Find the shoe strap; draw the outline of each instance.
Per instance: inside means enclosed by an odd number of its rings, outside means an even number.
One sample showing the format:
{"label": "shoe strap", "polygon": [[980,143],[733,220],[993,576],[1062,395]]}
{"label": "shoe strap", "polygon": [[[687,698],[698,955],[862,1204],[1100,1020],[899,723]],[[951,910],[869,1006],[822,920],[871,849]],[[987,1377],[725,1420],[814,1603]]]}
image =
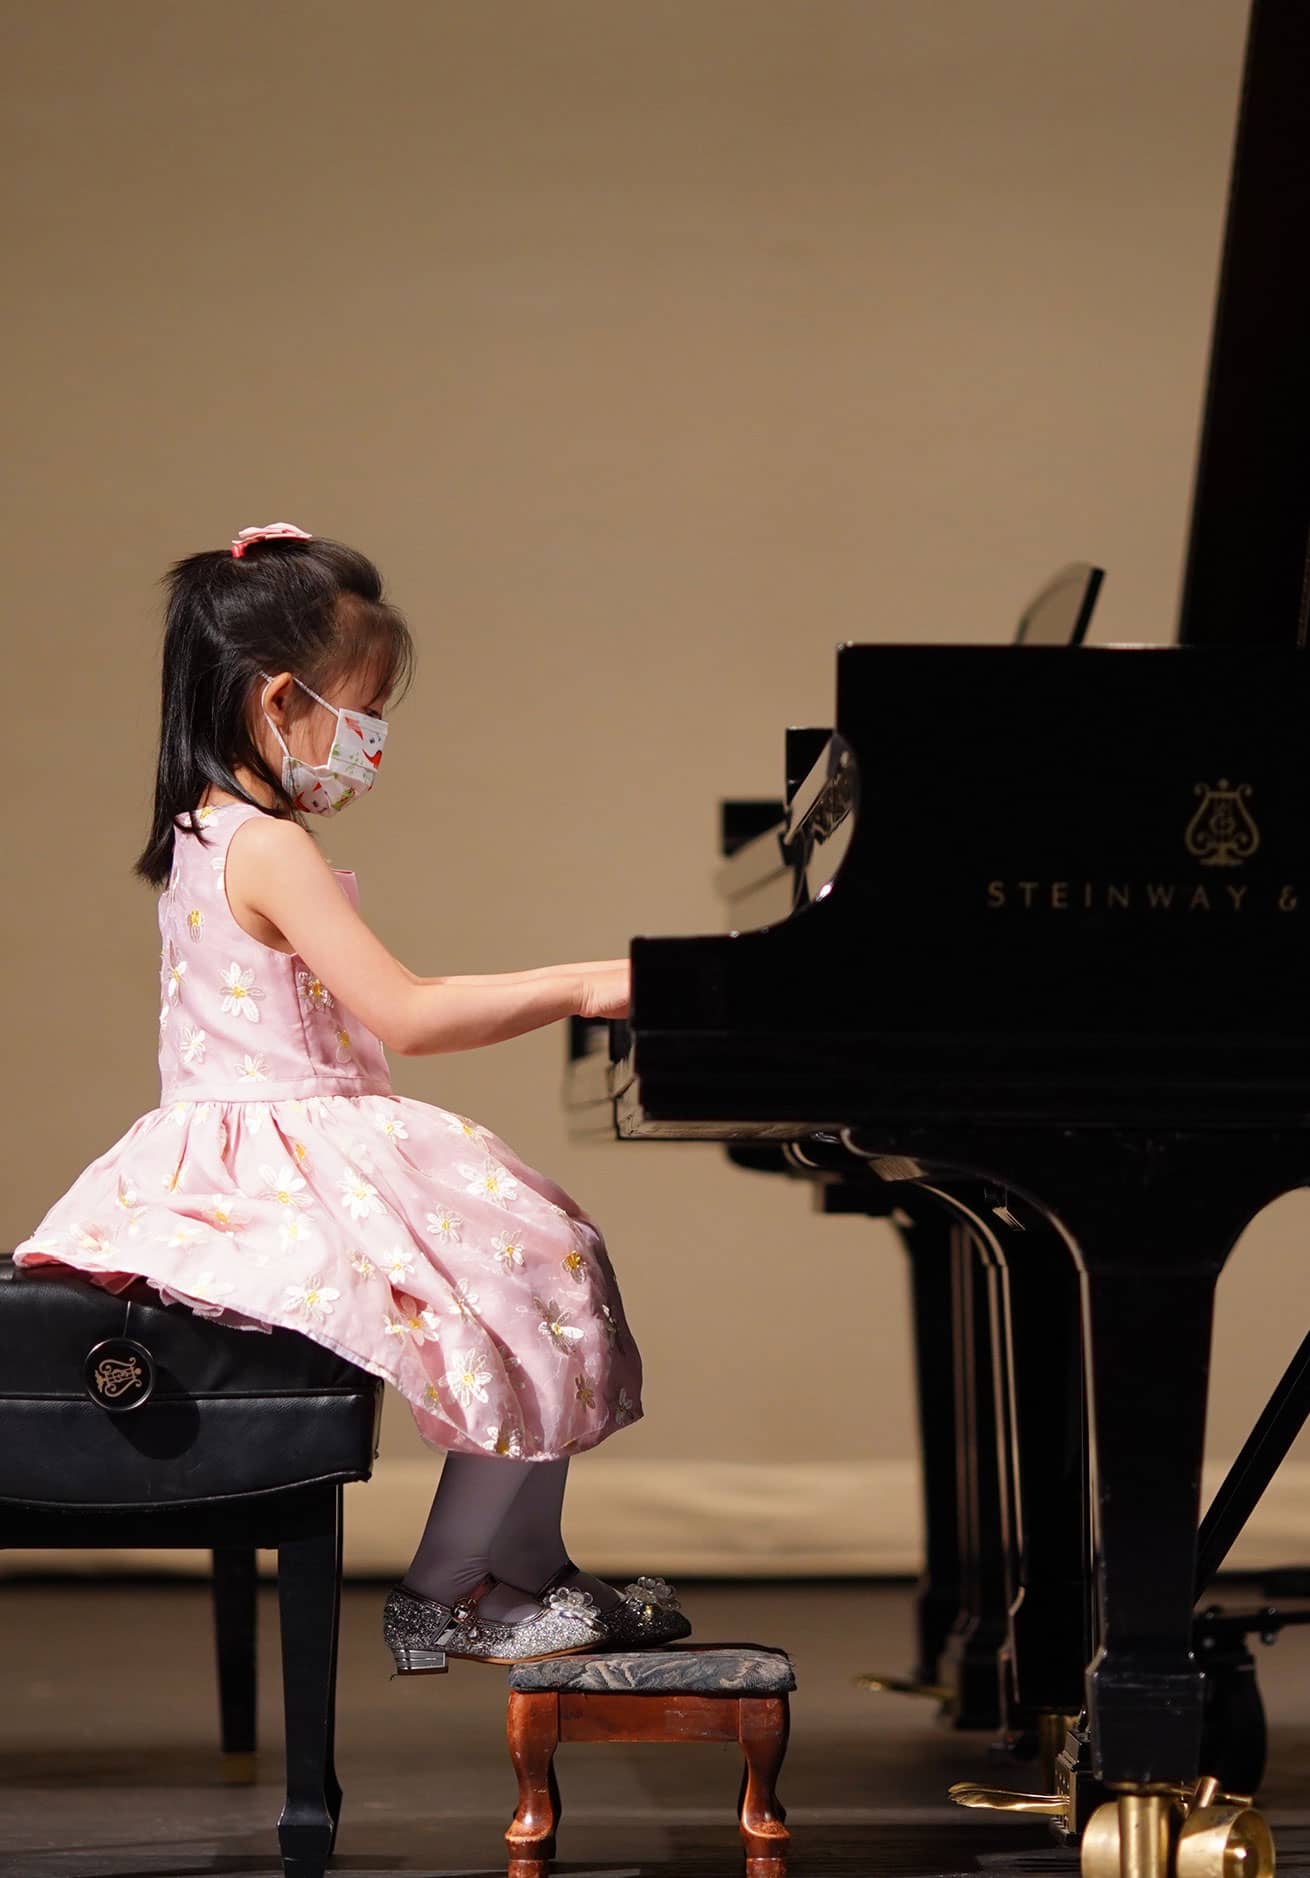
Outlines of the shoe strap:
{"label": "shoe strap", "polygon": [[477,1603],[498,1582],[492,1574],[487,1574],[481,1581],[450,1607],[452,1620],[456,1624],[463,1624],[474,1616]]}

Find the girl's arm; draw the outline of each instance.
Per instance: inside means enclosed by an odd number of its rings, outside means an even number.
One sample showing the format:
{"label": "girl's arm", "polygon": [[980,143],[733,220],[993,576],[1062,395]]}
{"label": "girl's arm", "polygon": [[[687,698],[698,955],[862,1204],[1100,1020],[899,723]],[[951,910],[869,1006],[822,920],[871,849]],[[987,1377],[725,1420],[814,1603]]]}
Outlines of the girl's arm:
{"label": "girl's arm", "polygon": [[240,825],[230,839],[225,877],[227,897],[239,924],[253,915],[269,923],[327,986],[394,1052],[408,1056],[472,1048],[503,1041],[586,1009],[598,979],[604,982],[604,1010],[617,1009],[615,980],[626,974],[627,960],[553,966],[512,973],[419,979],[395,958],[348,901],[309,832],[292,821],[260,816]]}
{"label": "girl's arm", "polygon": [[414,984],[448,983],[477,985],[501,984],[512,978],[528,980],[562,973],[570,975],[599,973],[613,969],[617,961],[609,959],[530,968],[517,973],[482,975],[452,975],[441,978],[417,976],[402,964],[401,968]]}

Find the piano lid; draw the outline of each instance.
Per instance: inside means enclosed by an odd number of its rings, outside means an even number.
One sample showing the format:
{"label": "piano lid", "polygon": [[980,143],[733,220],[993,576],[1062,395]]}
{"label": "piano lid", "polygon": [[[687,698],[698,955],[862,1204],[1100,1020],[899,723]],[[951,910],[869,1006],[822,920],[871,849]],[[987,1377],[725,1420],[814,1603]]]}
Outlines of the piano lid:
{"label": "piano lid", "polygon": [[1254,0],[1251,13],[1195,483],[1178,636],[1183,643],[1306,643],[1310,635],[1310,307],[1310,9],[1303,0]]}

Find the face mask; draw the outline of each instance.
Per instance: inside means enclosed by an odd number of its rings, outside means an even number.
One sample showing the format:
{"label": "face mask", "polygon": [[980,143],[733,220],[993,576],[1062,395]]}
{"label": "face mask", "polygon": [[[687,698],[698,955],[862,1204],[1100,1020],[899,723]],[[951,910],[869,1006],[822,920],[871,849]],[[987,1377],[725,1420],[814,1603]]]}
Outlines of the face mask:
{"label": "face mask", "polygon": [[333,706],[296,677],[294,682],[336,716],[337,726],[326,763],[312,766],[292,754],[266,709],[263,714],[283,750],[282,784],[300,810],[328,814],[338,812],[371,788],[380,763],[387,726],[386,719]]}

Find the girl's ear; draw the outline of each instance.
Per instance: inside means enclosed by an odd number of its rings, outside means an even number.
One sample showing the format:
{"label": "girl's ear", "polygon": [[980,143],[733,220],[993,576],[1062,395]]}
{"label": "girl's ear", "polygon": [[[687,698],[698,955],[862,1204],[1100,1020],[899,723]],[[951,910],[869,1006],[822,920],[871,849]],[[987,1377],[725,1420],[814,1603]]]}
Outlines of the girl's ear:
{"label": "girl's ear", "polygon": [[294,683],[292,675],[286,671],[272,675],[269,679],[257,678],[254,696],[256,712],[262,707],[280,728],[285,724],[290,691]]}

